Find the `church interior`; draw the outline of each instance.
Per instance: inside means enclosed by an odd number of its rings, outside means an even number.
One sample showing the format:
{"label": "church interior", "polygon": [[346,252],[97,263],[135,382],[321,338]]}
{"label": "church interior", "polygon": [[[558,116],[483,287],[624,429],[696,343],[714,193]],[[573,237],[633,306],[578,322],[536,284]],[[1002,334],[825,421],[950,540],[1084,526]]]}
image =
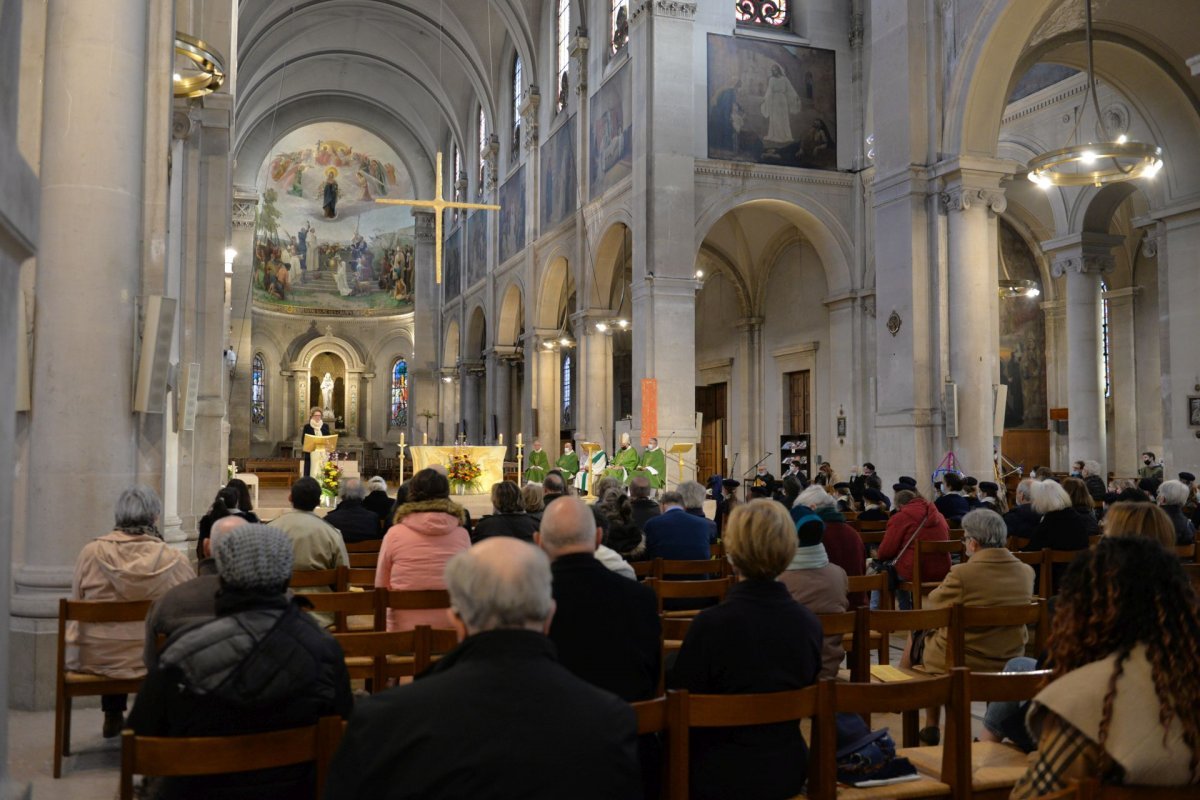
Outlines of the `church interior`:
{"label": "church interior", "polygon": [[[476,521],[498,508],[493,482],[538,483],[573,448],[567,491],[593,501],[596,481],[613,471],[645,477],[661,503],[692,481],[712,489],[704,513],[717,518],[762,475],[844,490],[853,523],[867,465],[890,503],[907,488],[932,503],[963,475],[997,487],[1004,508],[1038,500],[1020,486],[1028,477],[1099,479],[1095,504],[1144,478],[1186,484],[1185,515],[1195,508],[1200,438],[1200,4],[1191,0],[169,0],[0,0],[0,398],[0,460],[13,468],[0,487],[0,702],[0,797],[112,797],[121,767],[121,739],[100,738],[96,697],[75,703],[77,747],[63,778],[52,777],[54,709],[62,704],[62,598],[80,599],[79,552],[107,530],[118,495],[144,485],[158,498],[157,537],[195,562],[216,494],[232,477],[247,482],[262,520],[292,511],[292,485],[331,458],[343,477],[383,477],[388,495],[423,469],[462,459],[481,472],[456,499]],[[846,660],[841,682],[880,662],[873,650]],[[1049,556],[1033,565],[1039,580],[1062,577]],[[1009,796],[972,789],[969,773],[954,797]],[[1200,740],[1185,724],[1194,773]],[[984,703],[964,718],[979,736]]]}

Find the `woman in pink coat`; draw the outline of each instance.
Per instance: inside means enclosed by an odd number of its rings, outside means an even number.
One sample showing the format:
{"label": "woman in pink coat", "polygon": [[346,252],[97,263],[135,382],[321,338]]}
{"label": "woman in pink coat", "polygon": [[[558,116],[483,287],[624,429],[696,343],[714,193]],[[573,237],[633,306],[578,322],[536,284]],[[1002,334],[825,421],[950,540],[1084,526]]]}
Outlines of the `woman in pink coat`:
{"label": "woman in pink coat", "polygon": [[[424,469],[417,473],[408,484],[407,501],[396,510],[393,524],[383,539],[377,567],[375,585],[393,590],[445,589],[444,568],[451,557],[470,548],[470,538],[464,526],[465,510],[449,499],[449,482],[444,475],[433,469]],[[390,609],[387,613],[387,631],[411,631],[420,624],[445,629],[450,626],[444,609],[403,611]]]}

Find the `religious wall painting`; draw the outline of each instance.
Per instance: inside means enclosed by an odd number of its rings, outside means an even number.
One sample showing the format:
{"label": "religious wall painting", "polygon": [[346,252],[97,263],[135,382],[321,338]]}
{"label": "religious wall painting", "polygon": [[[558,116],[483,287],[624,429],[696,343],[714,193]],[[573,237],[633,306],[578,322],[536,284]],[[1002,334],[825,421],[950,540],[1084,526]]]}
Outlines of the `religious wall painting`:
{"label": "religious wall painting", "polygon": [[[999,340],[999,362],[1001,383],[1008,387],[1005,412],[1005,428],[1044,429],[1048,426],[1046,366],[1045,360],[1046,340],[1044,316],[1039,297],[1002,297],[1000,301]],[[999,231],[1001,274],[1013,280],[1032,280],[1042,285],[1037,264],[1027,244],[1009,224],[1001,219]]]}
{"label": "religious wall painting", "polygon": [[484,279],[487,273],[487,226],[488,222],[486,212],[476,211],[471,214],[467,221],[467,286],[469,287]]}
{"label": "religious wall painting", "polygon": [[445,301],[449,301],[459,296],[462,290],[462,240],[463,236],[462,227],[458,226],[446,239],[443,250],[443,275],[444,297]]}
{"label": "religious wall painting", "polygon": [[503,263],[524,249],[526,236],[525,224],[526,218],[526,205],[525,168],[522,164],[500,188],[499,199],[500,209],[499,263]]}
{"label": "religious wall painting", "polygon": [[286,313],[328,316],[374,316],[404,313],[413,307],[414,223],[410,208],[376,205],[375,198],[413,198],[411,179],[396,153],[378,137],[360,128],[342,123],[320,123],[302,127],[281,138],[261,165],[257,185],[261,198],[256,221],[253,288],[256,307]]}
{"label": "religious wall painting", "polygon": [[708,156],[712,158],[786,166],[836,170],[836,90],[835,53],[830,50],[780,44],[742,37],[708,35]]}
{"label": "religious wall painting", "polygon": [[578,182],[575,160],[575,116],[571,116],[541,147],[541,177],[542,181],[540,222],[543,234],[566,221],[575,211],[578,192]]}
{"label": "religious wall painting", "polygon": [[591,98],[590,115],[591,130],[589,161],[589,177],[590,199],[595,199],[632,172],[632,93],[630,87],[630,67],[626,64],[606,81],[596,94]]}

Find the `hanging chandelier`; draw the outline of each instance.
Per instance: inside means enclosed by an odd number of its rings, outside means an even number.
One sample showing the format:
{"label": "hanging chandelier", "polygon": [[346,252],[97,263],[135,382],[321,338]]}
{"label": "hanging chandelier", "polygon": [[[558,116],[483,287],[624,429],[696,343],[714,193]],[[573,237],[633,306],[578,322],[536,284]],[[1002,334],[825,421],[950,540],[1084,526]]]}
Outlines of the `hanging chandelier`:
{"label": "hanging chandelier", "polygon": [[1034,298],[1040,296],[1040,290],[1037,283],[1031,280],[1017,279],[1001,279],[998,283],[1000,297],[1003,299]]}
{"label": "hanging chandelier", "polygon": [[[1053,186],[1101,186],[1117,182],[1154,177],[1163,166],[1161,148],[1151,144],[1131,141],[1123,134],[1115,138],[1111,137],[1099,106],[1094,66],[1091,0],[1083,0],[1085,8],[1085,29],[1087,60],[1087,84],[1085,96],[1081,109],[1086,106],[1090,96],[1104,142],[1077,144],[1042,154],[1028,163],[1028,180],[1046,190]],[[1082,113],[1082,109],[1076,118],[1072,138],[1078,129]]]}
{"label": "hanging chandelier", "polygon": [[174,72],[173,77],[173,96],[179,98],[197,98],[216,92],[224,82],[226,75],[223,60],[216,50],[199,39],[177,31],[175,35],[175,55],[190,62],[187,72]]}

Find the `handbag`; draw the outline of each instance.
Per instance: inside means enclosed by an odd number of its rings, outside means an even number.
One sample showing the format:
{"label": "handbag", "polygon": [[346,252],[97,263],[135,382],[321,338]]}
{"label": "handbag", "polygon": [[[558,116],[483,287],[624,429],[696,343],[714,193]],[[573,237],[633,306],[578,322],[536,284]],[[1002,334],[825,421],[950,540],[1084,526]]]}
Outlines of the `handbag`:
{"label": "handbag", "polygon": [[930,516],[928,511],[912,534],[895,557],[887,561],[872,559],[866,574],[876,574],[882,572],[887,572],[889,592],[894,594],[898,588],[901,581],[896,569],[897,562],[919,534]]}

